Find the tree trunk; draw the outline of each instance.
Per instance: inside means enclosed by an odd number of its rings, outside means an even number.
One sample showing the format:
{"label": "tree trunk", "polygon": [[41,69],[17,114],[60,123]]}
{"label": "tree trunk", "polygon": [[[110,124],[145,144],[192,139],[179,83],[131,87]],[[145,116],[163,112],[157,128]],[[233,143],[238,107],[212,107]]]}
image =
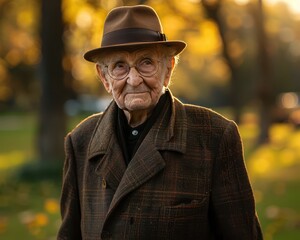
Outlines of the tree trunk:
{"label": "tree trunk", "polygon": [[62,41],[63,29],[63,25],[61,5],[61,0],[42,0],[41,19],[41,64],[40,68],[41,84],[41,94],[40,103],[39,122],[38,149],[39,159],[43,161],[59,161],[63,159],[63,141],[66,130],[66,118],[64,110],[65,95],[66,89],[64,82],[64,73],[62,65],[62,60],[64,52],[63,39]]}
{"label": "tree trunk", "polygon": [[233,118],[236,123],[240,123],[241,114],[242,110],[242,104],[240,99],[240,95],[243,92],[239,90],[238,74],[238,70],[234,62],[230,56],[230,52],[227,39],[226,38],[226,31],[225,20],[221,18],[220,13],[221,6],[222,0],[213,1],[206,0],[202,0],[202,5],[204,8],[208,17],[212,19],[216,24],[219,32],[223,47],[223,55],[226,61],[231,73],[230,90],[230,102],[233,109]]}
{"label": "tree trunk", "polygon": [[260,119],[260,134],[258,140],[258,144],[269,141],[269,130],[272,120],[272,112],[274,101],[274,95],[272,85],[272,76],[270,63],[270,59],[268,49],[267,39],[264,26],[264,18],[263,5],[262,0],[258,0],[258,5],[256,13],[253,18],[256,19],[257,32],[258,48],[258,59],[260,75],[259,81],[257,89],[258,97],[260,105],[260,111],[259,109]]}

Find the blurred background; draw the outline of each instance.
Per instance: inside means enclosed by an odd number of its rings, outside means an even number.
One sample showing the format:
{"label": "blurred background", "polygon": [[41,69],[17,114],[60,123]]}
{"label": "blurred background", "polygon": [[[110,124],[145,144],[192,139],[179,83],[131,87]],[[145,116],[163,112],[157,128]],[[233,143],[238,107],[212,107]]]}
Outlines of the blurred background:
{"label": "blurred background", "polygon": [[113,7],[125,5],[147,4],[155,8],[161,18],[167,38],[187,41],[188,47],[181,56],[170,90],[184,102],[198,104],[214,109],[237,122],[243,139],[246,162],[256,199],[258,213],[266,240],[277,240],[300,239],[300,43],[300,0],[146,0],[142,1],[124,0],[0,0],[0,239],[56,239],[56,232],[60,224],[59,201],[63,160],[63,141],[65,134],[88,115],[104,110],[110,100],[97,78],[93,64],[85,62],[82,57],[83,53],[100,45],[104,17]]}

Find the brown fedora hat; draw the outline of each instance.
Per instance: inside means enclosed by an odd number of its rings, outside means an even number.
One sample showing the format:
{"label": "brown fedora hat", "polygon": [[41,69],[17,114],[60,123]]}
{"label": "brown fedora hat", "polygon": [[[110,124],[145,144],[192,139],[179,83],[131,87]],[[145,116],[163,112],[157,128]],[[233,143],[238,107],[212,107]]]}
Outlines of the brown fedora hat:
{"label": "brown fedora hat", "polygon": [[97,48],[89,51],[84,54],[84,58],[88,61],[92,62],[96,62],[98,57],[103,51],[111,49],[129,47],[157,44],[162,44],[168,47],[172,47],[175,51],[175,55],[176,55],[183,51],[187,44],[183,41],[168,41],[164,33],[159,17],[153,8],[145,5],[138,5],[134,6],[128,6],[118,7],[109,12],[106,18],[104,25],[103,36],[100,48]]}

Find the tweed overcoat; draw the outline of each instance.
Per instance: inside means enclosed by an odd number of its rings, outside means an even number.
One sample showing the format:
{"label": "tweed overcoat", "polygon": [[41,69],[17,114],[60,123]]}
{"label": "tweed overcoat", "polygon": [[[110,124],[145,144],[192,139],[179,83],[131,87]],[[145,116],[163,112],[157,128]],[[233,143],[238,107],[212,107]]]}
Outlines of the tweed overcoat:
{"label": "tweed overcoat", "polygon": [[82,239],[88,240],[109,239],[140,239],[144,240],[169,239],[210,239],[247,240],[262,239],[259,223],[255,213],[254,198],[245,167],[241,140],[235,123],[208,109],[202,107],[184,104],[167,92],[170,96],[172,112],[170,117],[166,117],[167,111],[162,113],[144,139],[128,166],[125,165],[121,149],[117,139],[116,126],[116,105],[113,101],[105,112],[91,116],[78,125],[66,138],[65,143],[66,156],[63,174],[63,182],[61,202],[62,223],[58,233],[58,239],[67,239],[71,240]]}

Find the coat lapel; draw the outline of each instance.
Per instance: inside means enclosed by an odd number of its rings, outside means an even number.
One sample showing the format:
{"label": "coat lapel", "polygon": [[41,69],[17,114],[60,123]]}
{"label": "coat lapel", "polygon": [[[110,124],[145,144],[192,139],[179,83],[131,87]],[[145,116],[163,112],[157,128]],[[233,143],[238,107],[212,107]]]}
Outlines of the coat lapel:
{"label": "coat lapel", "polygon": [[167,111],[164,112],[156,122],[147,135],[127,167],[116,191],[108,211],[107,218],[124,196],[133,191],[160,172],[165,166],[165,162],[160,153],[159,150],[177,151],[178,152],[184,153],[186,149],[186,145],[187,125],[185,111],[182,103],[170,96],[172,100],[172,105],[171,103],[172,110],[171,117],[167,115]]}
{"label": "coat lapel", "polygon": [[115,130],[115,114],[117,107],[115,103],[112,103],[104,113],[103,117],[99,122],[96,128],[93,136],[89,146],[89,150],[88,157],[89,161],[99,161],[96,166],[95,170],[96,174],[102,177],[111,188],[115,190],[117,189],[126,169],[125,163],[121,148],[118,142]]}
{"label": "coat lapel", "polygon": [[154,176],[164,168],[165,163],[163,159],[151,141],[149,137],[146,137],[134,156],[130,162],[123,176],[111,203],[107,216],[109,216],[111,212],[117,205],[121,199],[129,193],[133,191]]}
{"label": "coat lapel", "polygon": [[115,131],[116,114],[117,107],[114,102],[110,105],[103,115],[96,128],[90,144],[88,155],[89,161],[95,161],[100,158],[95,170],[97,174],[104,178],[111,188],[116,190],[106,216],[106,220],[119,203],[125,196],[139,187],[158,173],[165,167],[165,162],[159,151],[162,150],[175,151],[183,153],[186,151],[187,123],[185,110],[183,104],[180,102],[169,93],[171,101],[171,116],[167,116],[168,111],[162,113],[147,135],[127,167],[126,167],[121,148],[118,143],[117,137]]}

